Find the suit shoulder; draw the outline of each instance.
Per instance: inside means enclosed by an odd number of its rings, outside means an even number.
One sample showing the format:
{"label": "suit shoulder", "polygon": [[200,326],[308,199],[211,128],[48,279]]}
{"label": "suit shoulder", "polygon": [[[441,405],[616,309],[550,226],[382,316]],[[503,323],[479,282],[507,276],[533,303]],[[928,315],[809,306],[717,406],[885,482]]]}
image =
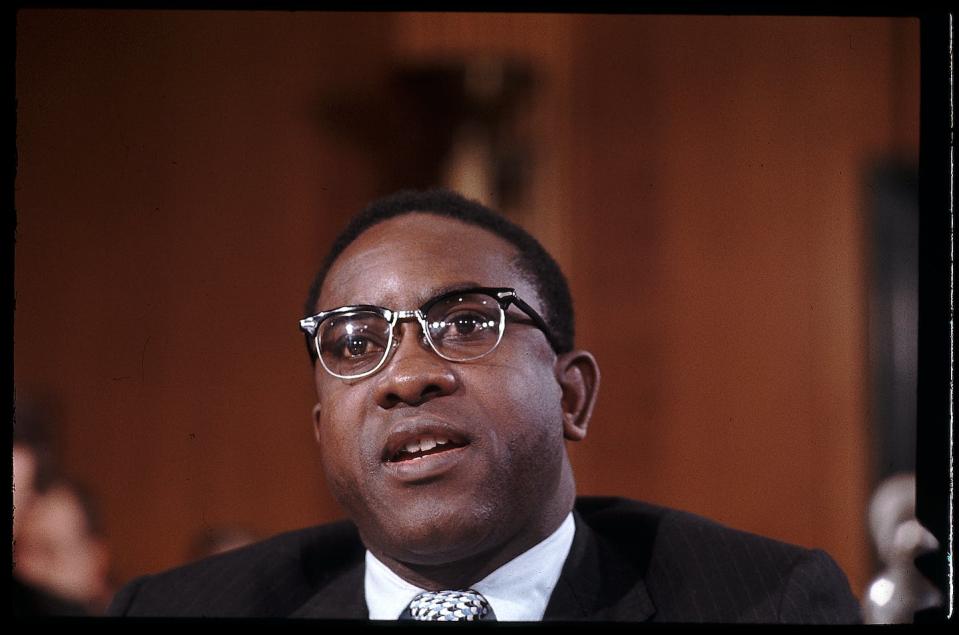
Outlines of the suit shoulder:
{"label": "suit shoulder", "polygon": [[112,615],[141,616],[229,616],[270,617],[287,615],[310,597],[325,579],[362,560],[364,548],[352,523],[343,521],[283,533],[253,544],[157,573],[143,576],[127,584],[116,596],[108,612]]}
{"label": "suit shoulder", "polygon": [[660,557],[671,555],[701,559],[718,552],[747,555],[753,558],[788,566],[808,550],[801,547],[727,526],[706,517],[689,512],[634,500],[610,497],[581,497],[577,502],[577,511],[588,525],[602,537],[617,542],[632,544],[642,543]]}
{"label": "suit shoulder", "polygon": [[657,619],[668,621],[733,622],[855,622],[860,619],[859,606],[842,571],[827,554],[730,527],[696,514],[641,502],[614,498],[595,498],[579,502],[576,509],[594,532],[623,556],[641,564],[645,583],[657,608]]}

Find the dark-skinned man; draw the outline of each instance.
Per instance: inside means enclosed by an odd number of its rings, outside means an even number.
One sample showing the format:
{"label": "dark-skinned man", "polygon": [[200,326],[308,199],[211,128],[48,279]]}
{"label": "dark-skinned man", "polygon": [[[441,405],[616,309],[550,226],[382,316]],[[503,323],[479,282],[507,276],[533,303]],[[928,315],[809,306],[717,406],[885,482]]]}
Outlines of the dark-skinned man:
{"label": "dark-skinned man", "polygon": [[592,354],[575,348],[572,300],[564,276],[550,255],[525,231],[477,203],[445,190],[401,193],[375,202],[355,218],[335,242],[310,290],[301,329],[305,334],[318,396],[312,419],[327,481],[350,520],[288,533],[168,572],[137,579],[117,595],[110,612],[120,615],[303,617],[342,619],[417,620],[751,622],[856,622],[860,611],[843,574],[828,555],[730,529],[692,514],[617,498],[578,498],[565,444],[584,440],[599,386],[600,371]]}

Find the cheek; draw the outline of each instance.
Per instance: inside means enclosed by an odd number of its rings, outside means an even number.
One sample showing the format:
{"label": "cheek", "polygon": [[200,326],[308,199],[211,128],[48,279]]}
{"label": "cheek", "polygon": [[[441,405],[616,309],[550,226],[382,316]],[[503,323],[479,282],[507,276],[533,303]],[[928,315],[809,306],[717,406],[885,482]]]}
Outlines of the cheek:
{"label": "cheek", "polygon": [[357,434],[362,430],[362,422],[365,417],[364,398],[360,389],[324,375],[316,383],[318,400],[321,405],[319,419],[317,425],[317,435],[324,457],[329,455],[333,458],[340,453],[348,450],[350,446],[358,446]]}
{"label": "cheek", "polygon": [[501,378],[496,387],[494,398],[525,414],[554,423],[562,431],[562,390],[556,380],[548,351],[525,352],[516,358],[507,359],[502,367],[497,370]]}
{"label": "cheek", "polygon": [[493,429],[501,437],[502,445],[510,455],[503,460],[511,459],[518,464],[513,468],[526,472],[555,462],[559,463],[564,446],[561,400],[562,396],[560,388],[552,374],[552,369],[542,365],[512,364],[499,370],[500,378],[496,390],[487,395],[487,408],[499,422]]}
{"label": "cheek", "polygon": [[363,429],[361,412],[357,405],[346,399],[339,399],[331,396],[326,398],[318,424],[318,439],[323,468],[328,482],[335,496],[342,501],[344,497],[353,498],[361,489],[363,466],[368,463],[368,457],[364,457]]}

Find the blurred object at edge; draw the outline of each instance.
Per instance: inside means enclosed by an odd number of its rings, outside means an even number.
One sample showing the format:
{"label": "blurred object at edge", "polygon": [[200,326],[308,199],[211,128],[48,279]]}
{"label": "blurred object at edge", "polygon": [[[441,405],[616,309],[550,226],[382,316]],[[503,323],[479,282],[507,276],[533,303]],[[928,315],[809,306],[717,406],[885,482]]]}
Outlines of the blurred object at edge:
{"label": "blurred object at edge", "polygon": [[914,558],[938,548],[938,541],[915,517],[915,474],[902,472],[886,479],[880,484],[872,498],[869,509],[869,526],[878,556],[886,566],[869,585],[862,601],[864,623],[876,624],[912,623],[916,612],[940,605],[944,596],[916,567]]}

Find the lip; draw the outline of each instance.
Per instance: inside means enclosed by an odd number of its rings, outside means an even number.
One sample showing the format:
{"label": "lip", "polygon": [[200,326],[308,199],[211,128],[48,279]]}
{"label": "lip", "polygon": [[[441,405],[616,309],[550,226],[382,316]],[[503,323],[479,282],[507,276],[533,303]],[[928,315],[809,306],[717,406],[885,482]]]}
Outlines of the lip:
{"label": "lip", "polygon": [[[387,472],[397,479],[404,482],[413,482],[432,479],[455,467],[467,455],[472,439],[468,435],[446,422],[432,419],[415,419],[402,421],[392,426],[384,444],[381,456],[381,464]],[[444,437],[457,446],[440,452],[402,461],[391,461],[390,458],[394,456],[409,442],[421,436]]]}
{"label": "lip", "polygon": [[404,483],[414,483],[432,480],[455,468],[466,456],[471,446],[467,445],[446,450],[442,452],[408,460],[393,462],[384,462],[383,466],[392,477]]}

